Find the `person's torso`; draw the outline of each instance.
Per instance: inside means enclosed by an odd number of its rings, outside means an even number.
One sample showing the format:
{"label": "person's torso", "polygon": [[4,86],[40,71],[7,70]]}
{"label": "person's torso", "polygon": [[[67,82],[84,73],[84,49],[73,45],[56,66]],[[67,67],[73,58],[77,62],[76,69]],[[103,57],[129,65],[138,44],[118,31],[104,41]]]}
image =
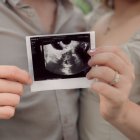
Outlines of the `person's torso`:
{"label": "person's torso", "polygon": [[[64,139],[65,140],[78,140],[77,130],[78,104],[79,90],[66,90],[50,91],[46,91],[31,93],[30,91],[30,87],[25,87],[25,91],[24,94],[21,98],[21,103],[17,106],[15,117],[9,120],[0,120],[0,139],[3,140],[60,140]],[[29,13],[31,9],[24,8],[26,16],[30,19],[31,18],[35,20],[31,21],[28,21],[20,17],[19,16],[10,5],[2,4],[2,1],[0,1],[0,61],[0,65],[14,65],[19,67],[28,71],[28,64],[27,57],[25,36],[30,35],[43,34],[39,27],[31,22],[36,21],[33,13]],[[55,33],[60,32],[71,32],[79,30],[74,29],[70,31],[64,24],[69,21],[72,16],[70,12],[63,22],[58,21],[59,25],[57,25]],[[60,26],[64,26],[64,30],[62,27]]]}
{"label": "person's torso", "polygon": [[[129,22],[125,22],[121,25],[116,25],[116,28],[112,29],[108,29],[108,27],[111,21],[111,19],[113,12],[111,11],[106,10],[106,16],[104,11],[104,13],[101,14],[104,15],[103,18],[100,13],[100,16],[98,18],[96,17],[98,19],[97,23],[93,26],[93,30],[97,31],[96,32],[96,43],[97,47],[114,45],[122,48],[130,58],[135,68],[135,73],[136,79],[133,85],[133,87],[130,95],[130,99],[139,104],[140,104],[140,96],[139,92],[140,88],[140,73],[139,71],[140,67],[139,63],[140,65],[140,30],[139,21],[140,23],[139,16],[137,17],[139,18],[132,18]],[[95,96],[95,97],[99,98],[96,96]],[[101,21],[100,19],[101,17]]]}

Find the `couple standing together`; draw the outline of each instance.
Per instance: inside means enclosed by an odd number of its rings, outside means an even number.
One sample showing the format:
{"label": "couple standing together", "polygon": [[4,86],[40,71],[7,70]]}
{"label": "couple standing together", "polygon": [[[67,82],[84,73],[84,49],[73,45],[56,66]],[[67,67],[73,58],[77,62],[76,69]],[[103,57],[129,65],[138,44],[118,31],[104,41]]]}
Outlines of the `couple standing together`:
{"label": "couple standing together", "polygon": [[[25,86],[24,90],[23,85],[30,85],[32,81],[28,73],[28,67],[26,49],[25,36],[29,35],[48,34],[59,33],[78,32],[86,30],[86,25],[82,14],[74,7],[70,1],[66,0],[0,0],[0,74],[0,136],[1,140],[79,140],[77,139],[86,140],[138,140],[140,135],[140,108],[138,104],[140,103],[139,65],[140,57],[139,51],[140,43],[140,34],[139,30],[140,26],[140,0],[101,0],[100,2],[105,13],[102,13],[100,7],[93,11],[93,18],[96,18],[97,22],[93,24],[93,28],[96,32],[96,50],[91,50],[88,52],[91,57],[88,63],[91,69],[87,74],[87,79],[99,79],[97,83],[92,84],[90,89],[60,90],[45,91],[33,93],[30,92],[30,86]],[[101,14],[105,14],[102,17],[96,16]],[[98,65],[98,67],[93,66]]]}

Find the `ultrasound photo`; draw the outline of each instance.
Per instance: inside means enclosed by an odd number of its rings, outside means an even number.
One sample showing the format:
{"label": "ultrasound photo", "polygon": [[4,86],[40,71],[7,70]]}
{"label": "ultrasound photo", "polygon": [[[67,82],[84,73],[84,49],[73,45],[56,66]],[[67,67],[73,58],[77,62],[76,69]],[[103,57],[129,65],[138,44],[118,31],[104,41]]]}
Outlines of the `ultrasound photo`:
{"label": "ultrasound photo", "polygon": [[49,81],[53,84],[53,88],[54,88],[54,84],[59,84],[57,83],[52,83],[53,79],[56,82],[58,79],[59,83],[63,81],[59,81],[64,79],[65,83],[66,82],[76,78],[76,82],[78,77],[79,78],[85,78],[86,74],[89,70],[90,69],[87,63],[90,58],[90,57],[87,53],[88,50],[95,47],[95,37],[94,32],[86,32],[84,33],[66,34],[52,35],[34,36],[26,37],[27,47],[29,66],[29,68],[35,82],[44,81]]}

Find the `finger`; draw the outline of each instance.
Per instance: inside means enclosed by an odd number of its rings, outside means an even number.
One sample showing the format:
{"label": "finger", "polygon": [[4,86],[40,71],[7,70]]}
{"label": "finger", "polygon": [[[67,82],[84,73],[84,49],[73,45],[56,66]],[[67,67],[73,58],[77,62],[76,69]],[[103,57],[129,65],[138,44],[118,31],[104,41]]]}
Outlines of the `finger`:
{"label": "finger", "polygon": [[124,84],[123,86],[124,83],[128,85],[132,83],[131,82],[130,78],[128,78],[125,76],[119,74],[119,76],[118,83],[117,81],[114,85],[113,82],[115,78],[116,74],[116,73],[115,71],[108,67],[102,66],[95,66],[97,67],[92,67],[90,71],[88,72],[86,76],[89,80],[94,79],[98,79],[98,81],[104,82],[111,85],[112,86],[122,89],[124,88]]}
{"label": "finger", "polygon": [[88,73],[87,73],[86,77],[90,80],[94,78],[96,78],[100,81],[102,81],[110,84],[112,81],[114,77],[115,73],[115,71],[108,67],[104,66],[95,66],[97,67],[92,67]]}
{"label": "finger", "polygon": [[132,75],[132,68],[130,68],[121,58],[116,55],[112,53],[101,53],[97,54],[90,59],[88,63],[91,67],[97,65],[107,66],[116,71],[120,73],[121,74],[129,75],[131,73]]}
{"label": "finger", "polygon": [[110,68],[105,66],[94,66],[96,67],[92,67],[89,72],[88,72],[86,76],[89,80],[95,78],[99,79],[100,80],[104,81],[108,83],[110,83],[111,80],[112,82],[112,77],[113,77],[115,72]]}
{"label": "finger", "polygon": [[100,47],[96,48],[96,51],[94,50],[89,51],[89,53],[91,56],[96,54],[101,53],[107,52],[114,53],[124,60],[128,65],[131,65],[131,61],[129,60],[127,55],[126,54],[122,49],[118,47],[113,47],[115,46],[111,47],[113,46],[107,46],[105,47]]}
{"label": "finger", "polygon": [[92,91],[93,90],[98,94],[104,97],[108,100],[113,103],[117,103],[121,101],[122,101],[122,99],[127,95],[120,94],[120,91],[116,88],[105,83],[101,82],[94,82],[91,87]]}
{"label": "finger", "polygon": [[0,119],[9,119],[14,116],[15,112],[15,108],[10,106],[2,106],[4,107],[0,107]]}
{"label": "finger", "polygon": [[24,84],[31,84],[32,82],[31,78],[27,72],[18,68],[19,67],[11,66],[0,66],[0,78],[7,79],[14,81],[16,81],[20,82]]}
{"label": "finger", "polygon": [[20,100],[20,96],[16,94],[8,93],[0,93],[0,106],[11,106],[15,107],[19,104]]}
{"label": "finger", "polygon": [[0,79],[0,93],[14,93],[20,95],[23,93],[23,85],[17,82],[9,81],[4,79]]}

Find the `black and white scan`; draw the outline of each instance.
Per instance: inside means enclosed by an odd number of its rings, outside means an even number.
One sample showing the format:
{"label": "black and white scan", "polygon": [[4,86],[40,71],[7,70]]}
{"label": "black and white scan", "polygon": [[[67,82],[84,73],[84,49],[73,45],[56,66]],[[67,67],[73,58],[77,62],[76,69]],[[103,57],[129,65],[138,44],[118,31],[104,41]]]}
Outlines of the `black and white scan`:
{"label": "black and white scan", "polygon": [[[90,57],[87,53],[87,52],[90,48],[90,39],[89,34],[86,34],[82,35],[78,35],[60,36],[33,38],[31,38],[32,48],[32,52],[34,71],[35,76],[34,74],[36,80],[50,79],[59,78],[67,78],[81,76],[85,76],[86,73],[89,68],[87,64],[88,61]],[[42,71],[44,74],[43,78],[42,76]],[[41,71],[41,76],[40,74]]]}
{"label": "black and white scan", "polygon": [[45,66],[46,70],[47,70],[55,74],[64,75],[72,75],[77,74],[87,69],[88,68],[87,63],[88,58],[89,60],[89,56],[85,54],[89,48],[89,44],[90,43],[86,42],[79,41],[68,39],[65,40],[57,41],[53,44],[48,44],[43,46],[44,56]]}
{"label": "black and white scan", "polygon": [[[36,36],[30,37],[30,43],[31,52],[30,50],[31,55],[32,61],[30,67],[32,67],[33,72],[34,81],[51,80],[64,79],[81,78],[85,77],[90,68],[88,65],[88,61],[90,57],[87,53],[88,50],[91,49],[91,34],[89,33],[81,33],[77,34],[70,34],[54,35],[48,36],[50,35],[42,36]],[[30,55],[29,52],[28,55]]]}

